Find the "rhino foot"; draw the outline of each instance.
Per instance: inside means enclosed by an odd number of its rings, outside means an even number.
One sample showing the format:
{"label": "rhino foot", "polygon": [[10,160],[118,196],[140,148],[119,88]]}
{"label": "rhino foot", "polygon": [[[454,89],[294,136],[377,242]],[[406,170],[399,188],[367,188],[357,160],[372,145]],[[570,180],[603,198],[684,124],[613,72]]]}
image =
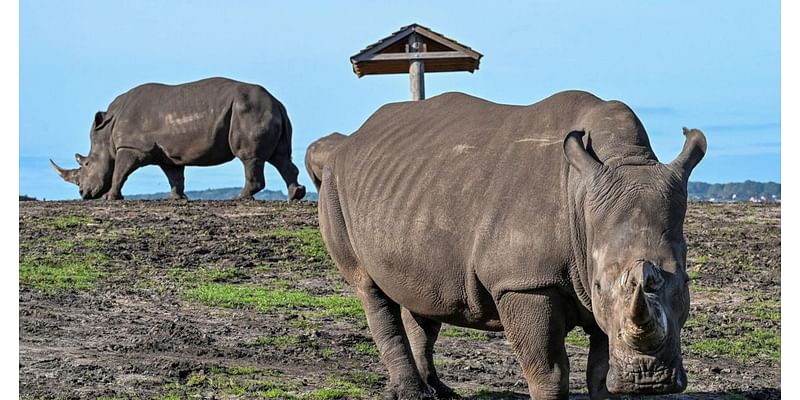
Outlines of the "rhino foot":
{"label": "rhino foot", "polygon": [[169,200],[188,200],[188,197],[184,194],[174,194],[174,193],[169,196]]}
{"label": "rhino foot", "polygon": [[302,185],[290,185],[289,190],[288,197],[287,201],[300,200],[305,196],[306,192],[306,188]]}
{"label": "rhino foot", "polygon": [[384,392],[382,398],[384,400],[434,400],[437,398],[426,388],[421,388],[415,385],[390,385]]}
{"label": "rhino foot", "polygon": [[125,198],[120,194],[116,194],[109,192],[102,196],[103,201],[104,200],[122,200]]}
{"label": "rhino foot", "polygon": [[429,385],[434,392],[436,400],[448,400],[459,399],[462,397],[456,393],[453,389],[443,383],[439,381],[439,382]]}

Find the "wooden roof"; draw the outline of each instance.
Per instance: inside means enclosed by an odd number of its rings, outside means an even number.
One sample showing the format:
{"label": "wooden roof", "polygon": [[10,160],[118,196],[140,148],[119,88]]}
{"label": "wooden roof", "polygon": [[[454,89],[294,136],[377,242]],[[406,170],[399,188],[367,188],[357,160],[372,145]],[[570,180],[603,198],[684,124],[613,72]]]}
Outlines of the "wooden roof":
{"label": "wooden roof", "polygon": [[[365,48],[350,58],[354,73],[359,77],[372,74],[387,74],[408,73],[410,60],[424,60],[425,72],[473,71],[479,68],[481,54],[468,47],[418,24],[412,24],[402,28],[389,36]],[[416,53],[407,52],[408,37],[416,33],[424,44],[422,52]]]}

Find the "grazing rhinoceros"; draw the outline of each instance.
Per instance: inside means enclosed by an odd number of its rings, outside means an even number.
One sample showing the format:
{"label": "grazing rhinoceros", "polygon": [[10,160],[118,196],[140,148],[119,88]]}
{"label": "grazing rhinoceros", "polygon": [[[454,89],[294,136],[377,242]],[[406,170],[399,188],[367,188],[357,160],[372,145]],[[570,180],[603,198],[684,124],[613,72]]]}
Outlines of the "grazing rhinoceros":
{"label": "grazing rhinoceros", "polygon": [[287,185],[289,200],[302,199],[306,189],[297,182],[298,168],[291,162],[291,126],[285,107],[261,86],[222,78],[211,78],[179,85],[145,84],[134,88],[116,98],[105,112],[97,112],[90,133],[91,148],[88,156],[74,155],[81,167],[70,170],[60,168],[51,160],[52,165],[63,179],[79,186],[82,199],[93,199],[102,196],[108,199],[122,199],[121,189],[128,176],[140,166],[157,165],[165,172],[171,187],[171,198],[184,198],[184,166],[216,166],[238,157],[244,164],[246,184],[238,197],[249,199],[265,187],[264,163],[268,162],[277,168]]}
{"label": "grazing rhinoceros", "polygon": [[319,139],[310,144],[306,151],[305,162],[306,169],[316,188],[319,192],[322,176],[323,168],[332,153],[342,142],[348,136],[335,132]]}
{"label": "grazing rhinoceros", "polygon": [[432,360],[432,349],[442,322],[469,328],[498,331],[504,330],[520,361],[533,399],[568,398],[569,366],[563,337],[577,325],[591,335],[587,374],[588,388],[592,399],[619,393],[651,394],[680,392],[688,385],[681,357],[680,332],[688,316],[689,296],[683,224],[687,205],[687,182],[690,173],[706,152],[706,139],[700,131],[683,129],[687,140],[680,155],[668,165],[658,162],[641,122],[624,103],[604,101],[586,92],[566,91],[529,106],[500,105],[459,93],[448,93],[423,101],[388,104],[376,112],[338,148],[324,170],[319,206],[321,232],[334,262],[362,301],[373,338],[390,375],[389,397],[407,399],[451,396],[452,391],[438,379]]}

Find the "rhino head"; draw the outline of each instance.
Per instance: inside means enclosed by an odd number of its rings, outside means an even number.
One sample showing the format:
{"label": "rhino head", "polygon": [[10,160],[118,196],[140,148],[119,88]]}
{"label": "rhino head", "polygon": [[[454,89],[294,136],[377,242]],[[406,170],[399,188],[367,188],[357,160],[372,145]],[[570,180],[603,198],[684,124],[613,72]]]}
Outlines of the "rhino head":
{"label": "rhino head", "polygon": [[51,164],[54,169],[65,181],[79,186],[80,195],[84,199],[97,199],[110,189],[113,172],[114,162],[110,148],[110,129],[106,129],[109,125],[110,119],[105,112],[97,112],[90,133],[90,141],[91,145],[89,155],[85,156],[76,153],[75,158],[80,167],[73,169],[66,169],[59,166],[51,159]]}
{"label": "rhino head", "polygon": [[686,210],[688,176],[705,154],[707,145],[702,131],[683,129],[686,140],[682,152],[672,163],[662,164],[654,160],[646,165],[607,166],[599,162],[584,148],[578,132],[571,133],[564,142],[565,156],[573,168],[577,170],[586,192],[582,208],[585,222],[587,281],[592,311],[599,328],[608,335],[609,357],[606,385],[610,393],[633,393],[650,394],[682,392],[688,383],[681,356],[680,332],[688,316],[690,302],[686,266],[686,245],[683,233],[683,226]]}

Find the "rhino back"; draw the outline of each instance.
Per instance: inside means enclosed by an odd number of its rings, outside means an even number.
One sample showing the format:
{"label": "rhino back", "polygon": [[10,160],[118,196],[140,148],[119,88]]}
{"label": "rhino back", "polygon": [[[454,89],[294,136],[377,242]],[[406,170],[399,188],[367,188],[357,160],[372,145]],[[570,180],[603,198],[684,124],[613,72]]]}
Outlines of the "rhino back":
{"label": "rhino back", "polygon": [[271,111],[279,104],[266,90],[259,86],[222,78],[211,78],[195,82],[177,85],[168,85],[153,83],[138,86],[115,99],[109,107],[108,114],[114,118],[112,140],[115,148],[127,147],[164,155],[165,161],[181,165],[215,165],[231,160],[233,156],[230,146],[231,117],[238,116],[234,109],[234,101],[247,101],[247,108],[242,112],[252,114],[255,120],[267,120],[275,117]]}
{"label": "rhino back", "polygon": [[[414,310],[433,295],[438,303],[473,308],[487,305],[486,295],[496,297],[508,290],[521,290],[549,286],[570,286],[568,266],[571,257],[567,186],[568,170],[562,148],[564,138],[571,130],[589,129],[599,158],[614,158],[619,143],[627,142],[632,156],[650,148],[644,132],[624,132],[616,127],[622,122],[633,125],[635,117],[624,105],[602,101],[589,93],[573,91],[561,93],[530,106],[500,105],[459,93],[444,94],[425,101],[390,104],[377,111],[335,154],[334,173],[347,231],[357,258],[373,279],[395,300],[414,311],[436,314],[437,310]],[[611,116],[612,120],[594,121],[596,114]]]}

